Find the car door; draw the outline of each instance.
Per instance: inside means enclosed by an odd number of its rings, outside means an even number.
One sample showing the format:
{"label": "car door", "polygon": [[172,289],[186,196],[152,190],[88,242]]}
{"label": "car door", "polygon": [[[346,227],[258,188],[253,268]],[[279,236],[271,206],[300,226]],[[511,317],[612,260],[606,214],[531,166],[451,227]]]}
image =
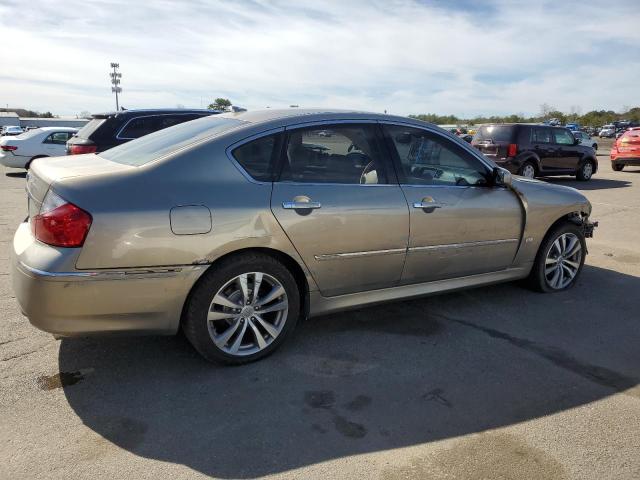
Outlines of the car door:
{"label": "car door", "polygon": [[557,163],[558,169],[575,171],[578,167],[580,156],[580,147],[575,144],[575,139],[572,133],[568,129],[562,128],[555,128],[553,130],[555,142],[559,153]]}
{"label": "car door", "polygon": [[300,127],[287,129],[280,176],[273,186],[271,205],[272,211],[310,271],[323,295],[331,296],[394,286],[400,281],[406,253],[409,231],[409,215],[406,200],[395,178],[388,158],[377,134],[376,122],[358,123],[343,122]]}
{"label": "car door", "polygon": [[533,150],[540,160],[540,166],[543,171],[553,172],[559,168],[559,159],[558,148],[555,144],[553,133],[551,128],[547,127],[532,126],[531,129],[531,145]]}
{"label": "car door", "polygon": [[68,132],[54,132],[45,137],[45,140],[42,142],[44,150],[43,154],[50,156],[62,156],[66,155],[66,143],[72,134]]}
{"label": "car door", "polygon": [[405,284],[433,281],[501,270],[511,266],[520,241],[523,216],[520,201],[510,189],[491,185],[491,167],[456,141],[436,131],[397,124],[385,124],[383,128],[386,140],[394,156],[401,186],[410,208],[410,236],[406,262],[401,282]]}

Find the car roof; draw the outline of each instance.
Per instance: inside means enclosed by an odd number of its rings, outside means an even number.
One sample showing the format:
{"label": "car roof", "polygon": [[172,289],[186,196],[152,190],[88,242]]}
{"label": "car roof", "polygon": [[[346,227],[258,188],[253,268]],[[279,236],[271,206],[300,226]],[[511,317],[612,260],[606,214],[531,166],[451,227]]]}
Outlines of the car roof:
{"label": "car roof", "polygon": [[172,109],[168,108],[166,109],[135,109],[115,111],[111,111],[100,113],[92,114],[92,118],[105,118],[113,116],[123,116],[137,114],[165,114],[180,113],[184,114],[197,113],[205,113],[210,114],[222,112],[218,110],[202,109],[180,109],[174,108]]}

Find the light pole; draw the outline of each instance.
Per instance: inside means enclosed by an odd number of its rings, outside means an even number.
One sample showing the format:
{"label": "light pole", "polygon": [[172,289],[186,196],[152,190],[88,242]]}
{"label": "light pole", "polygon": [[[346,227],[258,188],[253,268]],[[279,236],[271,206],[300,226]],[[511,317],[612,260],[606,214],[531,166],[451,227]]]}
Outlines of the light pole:
{"label": "light pole", "polygon": [[120,86],[122,74],[117,71],[119,67],[119,63],[113,63],[113,61],[110,65],[113,70],[110,74],[112,87],[111,89],[114,94],[115,92],[116,106],[116,111],[119,111],[118,94],[123,90]]}

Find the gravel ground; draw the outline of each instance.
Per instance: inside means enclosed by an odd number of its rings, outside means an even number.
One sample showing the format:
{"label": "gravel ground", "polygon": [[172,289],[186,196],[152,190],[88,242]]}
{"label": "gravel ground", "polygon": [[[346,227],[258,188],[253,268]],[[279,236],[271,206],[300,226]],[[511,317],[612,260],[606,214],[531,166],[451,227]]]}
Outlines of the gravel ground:
{"label": "gravel ground", "polygon": [[609,169],[607,141],[601,141],[600,170],[588,184],[561,177],[549,181],[582,189],[594,205],[593,218],[600,221],[582,276],[574,290],[554,295],[535,294],[515,283],[396,303],[314,319],[302,325],[291,343],[268,359],[245,367],[224,368],[204,363],[181,337],[98,338],[57,340],[33,328],[20,313],[11,290],[8,257],[13,231],[26,214],[24,176],[8,169],[0,171],[0,479],[79,478],[271,478],[488,479],[640,479],[640,248],[640,167],[617,173]]}

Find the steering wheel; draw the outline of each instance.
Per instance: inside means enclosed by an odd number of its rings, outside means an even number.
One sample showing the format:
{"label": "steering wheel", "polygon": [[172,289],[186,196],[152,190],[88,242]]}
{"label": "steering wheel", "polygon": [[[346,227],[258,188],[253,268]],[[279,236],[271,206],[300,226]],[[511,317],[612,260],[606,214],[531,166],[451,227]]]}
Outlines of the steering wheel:
{"label": "steering wheel", "polygon": [[360,176],[359,184],[366,184],[366,174],[376,169],[372,168],[374,165],[374,161],[370,161],[364,168]]}

